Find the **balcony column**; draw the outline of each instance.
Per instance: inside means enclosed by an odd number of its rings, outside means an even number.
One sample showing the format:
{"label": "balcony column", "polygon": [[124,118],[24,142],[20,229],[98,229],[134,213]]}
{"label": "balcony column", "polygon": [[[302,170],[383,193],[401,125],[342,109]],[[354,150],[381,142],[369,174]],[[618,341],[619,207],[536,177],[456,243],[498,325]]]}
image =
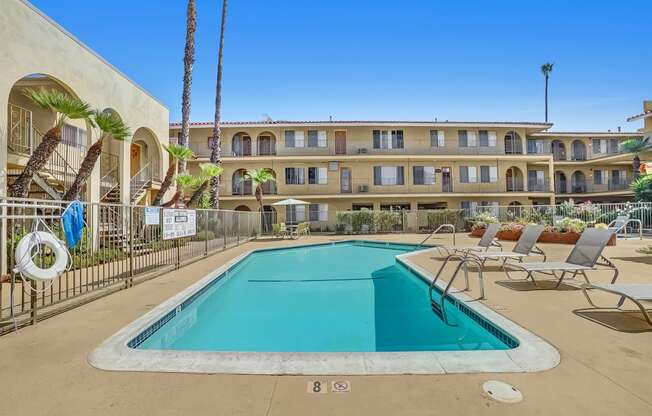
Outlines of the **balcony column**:
{"label": "balcony column", "polygon": [[131,170],[131,141],[124,141],[119,144],[119,170],[118,175],[120,186],[120,203],[128,205],[130,202],[130,184],[131,178],[130,174]]}
{"label": "balcony column", "polygon": [[549,192],[550,190],[553,194],[553,198],[552,198],[554,201],[555,184],[554,179],[555,181],[554,168],[553,158],[554,157],[550,156],[548,161],[549,165]]}
{"label": "balcony column", "polygon": [[[8,122],[8,101],[3,100],[1,103],[3,109],[0,113],[0,196],[7,196],[7,166],[8,138],[9,134],[7,130]],[[1,219],[0,222],[1,227],[0,232],[0,245],[3,249],[0,252],[0,262],[3,266],[0,272],[3,275],[7,273],[7,250],[4,248],[7,247],[7,237],[8,233],[7,228],[8,224],[6,219]],[[9,97],[10,90],[11,86],[4,88],[4,83],[0,87],[0,97]]]}

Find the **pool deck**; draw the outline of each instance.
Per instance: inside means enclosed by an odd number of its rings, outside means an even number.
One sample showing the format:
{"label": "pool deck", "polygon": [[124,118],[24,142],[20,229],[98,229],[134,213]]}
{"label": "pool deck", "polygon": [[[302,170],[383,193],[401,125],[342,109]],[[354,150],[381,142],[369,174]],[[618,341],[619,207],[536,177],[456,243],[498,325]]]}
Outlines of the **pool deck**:
{"label": "pool deck", "polygon": [[[591,317],[621,330],[615,330],[585,318],[588,304],[582,294],[569,284],[558,290],[535,290],[531,283],[505,282],[505,275],[494,266],[485,275],[486,305],[551,343],[561,353],[561,363],[549,371],[529,373],[362,376],[274,376],[116,372],[97,370],[87,363],[87,355],[115,332],[231,259],[251,249],[345,239],[331,236],[315,236],[308,239],[293,241],[258,241],[244,244],[127,290],[116,293],[14,333],[0,338],[0,374],[4,375],[0,395],[0,415],[186,415],[364,415],[493,414],[508,415],[541,414],[570,415],[652,415],[652,331],[638,313],[592,313]],[[636,253],[635,248],[652,244],[652,240],[628,240],[607,248],[605,253],[620,268],[619,282],[652,282],[652,257]],[[490,379],[506,381],[520,389],[525,400],[517,405],[494,402],[483,394],[481,384]],[[307,382],[313,380],[334,381],[344,379],[351,381],[351,393],[307,394]],[[544,244],[543,248],[551,261],[564,259],[572,246]],[[423,239],[423,235],[364,236],[364,239],[415,243]],[[419,254],[412,260],[433,273],[440,264],[431,259],[432,254]],[[610,273],[591,274],[595,282],[607,282]],[[477,284],[471,275],[471,297],[478,296]],[[458,245],[476,241],[458,233]],[[450,236],[442,235],[431,242],[449,244]],[[598,295],[602,303],[615,304],[616,298]]]}

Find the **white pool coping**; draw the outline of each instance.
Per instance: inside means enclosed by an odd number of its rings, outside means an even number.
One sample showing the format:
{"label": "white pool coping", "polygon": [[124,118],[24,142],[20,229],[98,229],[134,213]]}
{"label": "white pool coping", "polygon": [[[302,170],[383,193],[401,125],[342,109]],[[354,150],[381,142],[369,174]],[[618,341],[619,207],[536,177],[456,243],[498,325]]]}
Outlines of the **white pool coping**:
{"label": "white pool coping", "polygon": [[[89,364],[98,369],[120,371],[281,375],[357,375],[466,373],[535,372],[555,368],[560,363],[560,355],[554,347],[544,340],[481,303],[458,291],[449,294],[518,341],[518,348],[505,350],[448,351],[396,352],[233,352],[157,350],[135,349],[128,346],[129,342],[210,282],[253,253],[271,249],[256,249],[243,253],[137,319],[109,338],[87,356]],[[435,278],[431,273],[412,262],[409,258],[425,250],[396,255],[397,260],[413,272],[430,282]],[[315,245],[334,244],[360,240],[348,240],[329,243],[316,243],[281,248],[295,248]],[[444,286],[439,280],[437,284],[443,291]],[[388,243],[402,245],[406,243]]]}

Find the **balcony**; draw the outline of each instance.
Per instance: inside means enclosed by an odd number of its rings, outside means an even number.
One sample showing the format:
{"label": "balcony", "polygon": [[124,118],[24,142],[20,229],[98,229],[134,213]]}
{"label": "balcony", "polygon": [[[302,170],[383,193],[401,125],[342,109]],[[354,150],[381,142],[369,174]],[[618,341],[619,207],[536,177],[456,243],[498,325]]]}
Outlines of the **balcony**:
{"label": "balcony", "polygon": [[632,177],[627,177],[625,178],[616,179],[610,178],[606,183],[598,184],[587,181],[580,181],[572,183],[568,188],[565,183],[555,183],[555,193],[560,194],[573,194],[618,192],[629,191],[632,180]]}

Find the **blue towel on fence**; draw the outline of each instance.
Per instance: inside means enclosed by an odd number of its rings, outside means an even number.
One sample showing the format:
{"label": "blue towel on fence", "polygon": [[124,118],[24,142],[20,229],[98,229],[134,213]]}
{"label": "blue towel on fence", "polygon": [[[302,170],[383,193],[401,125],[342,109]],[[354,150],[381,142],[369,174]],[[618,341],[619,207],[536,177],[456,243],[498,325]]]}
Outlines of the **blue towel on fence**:
{"label": "blue towel on fence", "polygon": [[71,250],[75,248],[80,240],[81,240],[84,226],[84,209],[82,204],[78,201],[73,201],[68,205],[63,214],[61,219],[65,237],[68,246]]}

